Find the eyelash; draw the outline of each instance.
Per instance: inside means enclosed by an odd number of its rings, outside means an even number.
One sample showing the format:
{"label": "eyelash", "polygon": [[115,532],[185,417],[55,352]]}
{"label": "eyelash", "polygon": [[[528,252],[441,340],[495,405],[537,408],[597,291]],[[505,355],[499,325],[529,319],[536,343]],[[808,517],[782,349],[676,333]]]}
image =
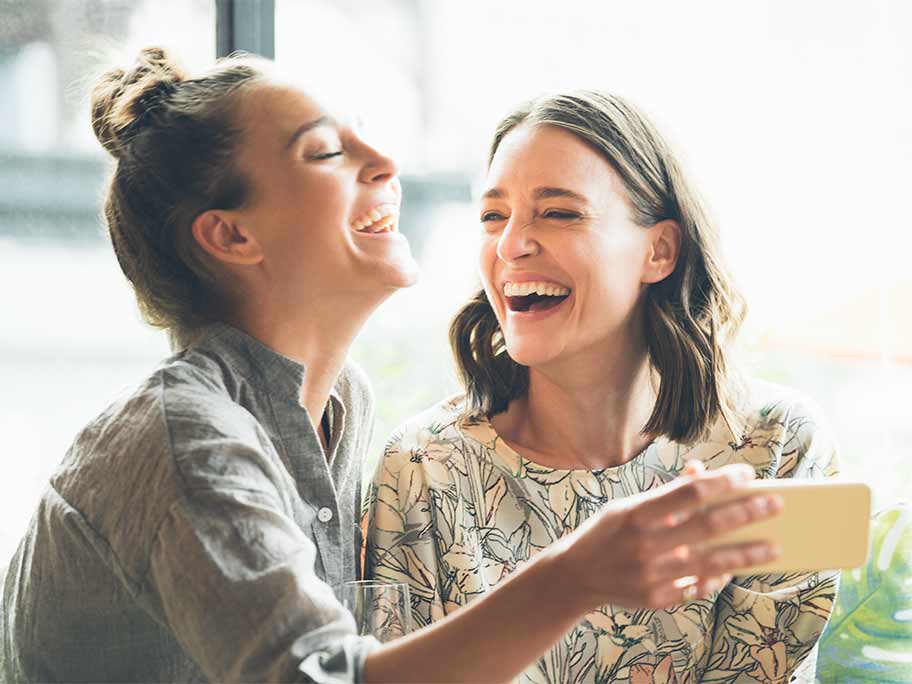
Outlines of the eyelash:
{"label": "eyelash", "polygon": [[343,155],[342,149],[338,151],[332,152],[314,155],[310,158],[313,160],[324,160]]}
{"label": "eyelash", "polygon": [[[576,220],[580,218],[579,214],[573,212],[550,210],[543,214],[543,218],[552,218],[560,220]],[[481,217],[481,222],[488,222],[500,220],[504,220],[504,218],[499,212],[495,212],[485,212]]]}

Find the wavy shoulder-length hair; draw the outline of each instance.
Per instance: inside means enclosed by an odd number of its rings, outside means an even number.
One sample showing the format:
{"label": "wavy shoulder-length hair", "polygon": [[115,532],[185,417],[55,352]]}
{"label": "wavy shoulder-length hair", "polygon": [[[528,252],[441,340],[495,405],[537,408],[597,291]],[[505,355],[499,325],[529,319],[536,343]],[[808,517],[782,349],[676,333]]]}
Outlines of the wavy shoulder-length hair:
{"label": "wavy shoulder-length hair", "polygon": [[[648,287],[645,304],[644,331],[650,363],[658,380],[657,399],[643,434],[660,435],[681,443],[692,443],[701,437],[721,415],[734,436],[740,433],[735,417],[735,397],[728,349],[744,318],[746,306],[722,262],[718,233],[670,147],[643,113],[621,97],[601,92],[579,91],[540,97],[519,107],[505,118],[496,129],[488,159],[489,166],[508,132],[520,125],[552,125],[573,133],[608,161],[624,183],[630,202],[634,221],[645,229],[667,219],[675,220],[681,228],[681,245],[676,267],[667,278]],[[498,322],[484,291],[480,290],[456,315],[449,332],[458,372],[465,387],[469,412],[489,417],[505,410],[509,402],[527,393],[530,370],[510,358]]]}

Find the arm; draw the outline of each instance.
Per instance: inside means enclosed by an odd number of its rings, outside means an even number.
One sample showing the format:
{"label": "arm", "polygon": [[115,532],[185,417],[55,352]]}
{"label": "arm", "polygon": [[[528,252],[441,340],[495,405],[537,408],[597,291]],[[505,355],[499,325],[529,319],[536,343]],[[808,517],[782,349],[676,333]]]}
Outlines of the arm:
{"label": "arm", "polygon": [[211,681],[288,681],[339,682],[360,680],[364,653],[376,643],[372,639],[355,636],[353,620],[313,570],[317,549],[295,521],[275,484],[281,466],[250,445],[224,436],[194,442],[192,452],[179,455],[184,483],[183,495],[171,505],[159,526],[146,573],[142,600],[150,612],[164,624]]}
{"label": "arm", "polygon": [[[720,595],[709,663],[703,678],[713,681],[742,682],[768,681],[775,684],[788,681],[815,646],[831,613],[838,583],[839,571],[736,577]],[[794,406],[783,422],[784,436],[781,451],[773,472],[779,477],[823,478],[838,475],[838,461],[835,445],[818,412]]]}

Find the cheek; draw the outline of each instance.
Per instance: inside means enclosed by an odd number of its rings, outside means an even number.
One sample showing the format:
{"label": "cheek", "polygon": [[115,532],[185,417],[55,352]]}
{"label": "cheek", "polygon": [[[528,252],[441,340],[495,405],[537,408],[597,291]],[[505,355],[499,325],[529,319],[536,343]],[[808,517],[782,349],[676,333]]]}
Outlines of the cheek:
{"label": "cheek", "polygon": [[479,257],[479,273],[483,287],[487,295],[489,301],[499,321],[501,321],[499,299],[493,285],[496,274],[495,270],[497,266],[498,260],[496,249],[497,247],[497,241],[487,236],[482,236]]}
{"label": "cheek", "polygon": [[486,288],[493,280],[495,276],[495,270],[498,260],[496,251],[497,241],[487,236],[483,236],[480,241],[479,259],[478,263],[479,271],[482,281]]}
{"label": "cheek", "polygon": [[619,309],[626,310],[634,306],[641,290],[641,282],[645,255],[643,242],[641,236],[631,235],[607,237],[593,241],[580,250],[576,250],[573,258],[581,267],[581,275],[584,280],[588,310],[595,308],[605,314],[612,316],[619,314]]}

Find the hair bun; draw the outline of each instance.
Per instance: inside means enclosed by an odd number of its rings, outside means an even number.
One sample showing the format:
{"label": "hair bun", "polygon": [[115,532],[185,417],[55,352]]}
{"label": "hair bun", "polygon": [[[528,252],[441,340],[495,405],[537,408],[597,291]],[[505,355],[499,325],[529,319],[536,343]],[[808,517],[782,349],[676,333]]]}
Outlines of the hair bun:
{"label": "hair bun", "polygon": [[134,64],[128,71],[118,68],[111,69],[100,78],[93,89],[91,97],[92,124],[96,137],[109,153],[117,159],[122,157],[130,140],[138,131],[140,123],[149,119],[146,115],[160,108],[165,100],[174,93],[179,83],[187,78],[182,66],[162,47],[149,47],[140,51]]}

